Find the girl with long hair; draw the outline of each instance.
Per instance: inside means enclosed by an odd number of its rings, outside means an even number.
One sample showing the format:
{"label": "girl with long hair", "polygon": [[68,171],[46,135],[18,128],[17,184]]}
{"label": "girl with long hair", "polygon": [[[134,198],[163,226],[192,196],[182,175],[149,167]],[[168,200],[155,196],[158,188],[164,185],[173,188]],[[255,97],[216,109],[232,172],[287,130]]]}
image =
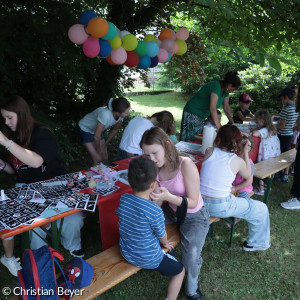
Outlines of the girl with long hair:
{"label": "girl with long hair", "polygon": [[[27,102],[20,96],[15,95],[8,98],[1,106],[1,114],[5,124],[0,132],[0,145],[5,147],[5,152],[6,160],[0,159],[0,169],[9,174],[17,174],[17,182],[16,186],[46,180],[66,173],[64,166],[61,159],[55,137],[53,133],[48,126],[35,121],[32,116]],[[70,251],[73,256],[84,256],[83,251],[81,248],[81,235],[80,231],[83,225],[83,218],[80,212],[79,213],[66,217],[62,228],[61,237],[61,241],[64,247]],[[5,253],[1,258],[1,263],[6,266],[12,275],[17,276],[17,271],[21,268],[19,258],[13,257],[14,242],[14,238],[7,238],[3,243]],[[31,232],[31,248],[35,249],[39,248],[45,244],[37,235]],[[40,236],[45,237],[46,233],[40,228],[35,228],[35,230]]]}
{"label": "girl with long hair", "polygon": [[[260,145],[259,143],[258,160],[259,162],[280,155],[281,152],[280,147],[280,143],[279,139],[277,135],[277,127],[273,124],[272,119],[270,113],[266,110],[260,110],[255,113],[255,122],[259,125],[258,130],[253,131],[252,135],[261,138]],[[259,195],[264,195],[264,183],[261,179],[259,182],[259,189],[254,192]]]}
{"label": "girl with long hair", "polygon": [[[140,145],[147,157],[154,161],[158,170],[157,181],[160,187],[150,194],[152,201],[162,206],[165,216],[165,220],[167,224],[176,223],[180,223],[180,228],[182,251],[182,261],[187,273],[187,277],[185,291],[189,299],[202,299],[202,294],[198,285],[198,278],[202,264],[202,259],[201,254],[209,226],[209,216],[207,211],[203,204],[202,198],[200,194],[200,188],[199,173],[196,166],[190,158],[186,157],[180,157],[174,145],[169,137],[161,128],[153,127],[145,132],[142,138]],[[163,205],[163,201],[166,201]]]}
{"label": "girl with long hair", "polygon": [[[200,190],[205,204],[211,216],[224,218],[229,217],[234,217],[244,219],[248,222],[248,236],[243,245],[243,250],[248,251],[267,250],[270,246],[270,224],[268,208],[264,203],[249,198],[235,197],[231,192],[233,183],[238,172],[247,181],[252,175],[248,152],[249,152],[250,141],[247,139],[243,141],[241,133],[237,127],[233,125],[225,125],[220,128],[217,134],[213,147],[207,149],[205,155],[200,174]],[[244,158],[238,157],[243,153]]]}

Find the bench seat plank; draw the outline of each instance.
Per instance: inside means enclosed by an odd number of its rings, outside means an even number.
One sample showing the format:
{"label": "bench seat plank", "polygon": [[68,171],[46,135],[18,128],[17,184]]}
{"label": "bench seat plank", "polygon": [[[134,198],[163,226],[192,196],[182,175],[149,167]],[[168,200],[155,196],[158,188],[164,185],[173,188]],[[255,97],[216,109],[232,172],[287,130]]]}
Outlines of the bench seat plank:
{"label": "bench seat plank", "polygon": [[296,153],[296,149],[292,149],[288,151],[283,153],[276,157],[265,160],[255,164],[255,171],[254,176],[260,179],[263,179],[272,175],[290,166],[295,160]]}
{"label": "bench seat plank", "polygon": [[[75,296],[71,298],[73,300],[93,299],[124,280],[140,270],[141,268],[135,266],[127,262],[122,256],[120,252],[120,245],[116,245],[108,249],[86,260],[93,266],[94,270],[94,274],[91,285],[84,288],[81,296]],[[166,225],[168,240],[173,241],[175,246],[179,244],[180,238],[177,224]],[[166,252],[168,251],[164,249]]]}

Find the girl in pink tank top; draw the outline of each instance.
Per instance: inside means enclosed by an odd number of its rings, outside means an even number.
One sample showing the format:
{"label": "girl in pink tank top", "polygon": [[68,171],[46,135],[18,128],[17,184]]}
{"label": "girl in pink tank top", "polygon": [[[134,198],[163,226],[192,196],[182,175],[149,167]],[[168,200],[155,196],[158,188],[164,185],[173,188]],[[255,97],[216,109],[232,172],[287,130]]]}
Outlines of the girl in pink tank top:
{"label": "girl in pink tank top", "polygon": [[162,206],[167,224],[180,223],[180,228],[182,251],[182,261],[187,272],[186,285],[185,291],[189,299],[200,299],[202,294],[198,285],[198,278],[202,263],[201,253],[209,227],[209,215],[207,210],[204,206],[200,191],[200,181],[198,169],[192,160],[186,157],[179,157],[177,150],[167,134],[161,129],[157,127],[153,127],[145,132],[142,138],[140,145],[147,157],[154,161],[158,169],[158,173],[157,180],[160,186],[150,195],[152,201],[161,206],[164,201],[168,203]]}

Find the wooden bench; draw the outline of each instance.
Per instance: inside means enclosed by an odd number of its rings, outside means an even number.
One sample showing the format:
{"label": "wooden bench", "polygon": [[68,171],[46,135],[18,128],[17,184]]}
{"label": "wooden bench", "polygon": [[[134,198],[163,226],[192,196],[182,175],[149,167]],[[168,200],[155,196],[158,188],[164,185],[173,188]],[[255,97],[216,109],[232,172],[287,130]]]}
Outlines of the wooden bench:
{"label": "wooden bench", "polygon": [[[135,266],[129,263],[121,256],[119,244],[88,259],[87,258],[87,262],[93,266],[94,270],[94,274],[91,285],[84,288],[82,296],[76,296],[72,297],[72,300],[84,300],[93,299],[111,288],[132,275],[138,272],[141,268]],[[173,224],[171,225],[166,225],[168,240],[174,242],[174,245],[178,245],[180,242],[180,235],[177,224]],[[219,218],[211,217],[210,220],[210,224],[219,220]],[[167,248],[163,250],[167,252]]]}
{"label": "wooden bench", "polygon": [[255,171],[254,176],[262,180],[267,181],[267,188],[264,194],[264,202],[268,205],[270,191],[273,179],[275,174],[280,171],[285,169],[285,168],[289,167],[294,163],[296,154],[296,149],[292,149],[288,151],[283,153],[276,157],[265,160],[255,164]]}
{"label": "wooden bench", "polygon": [[[87,300],[95,298],[119,283],[134,274],[138,272],[141,268],[135,266],[126,261],[122,256],[120,252],[120,245],[116,245],[88,259],[87,258],[87,262],[93,266],[94,270],[94,275],[92,279],[92,283],[88,286],[82,289],[82,295],[78,296],[73,296],[71,300]],[[168,240],[172,241],[176,247],[180,242],[180,234],[178,229],[178,225],[174,224],[170,225],[166,225]],[[210,217],[210,224],[219,220],[219,218],[215,217]],[[15,300],[19,298],[15,295],[8,300]],[[167,253],[168,249],[163,248]]]}

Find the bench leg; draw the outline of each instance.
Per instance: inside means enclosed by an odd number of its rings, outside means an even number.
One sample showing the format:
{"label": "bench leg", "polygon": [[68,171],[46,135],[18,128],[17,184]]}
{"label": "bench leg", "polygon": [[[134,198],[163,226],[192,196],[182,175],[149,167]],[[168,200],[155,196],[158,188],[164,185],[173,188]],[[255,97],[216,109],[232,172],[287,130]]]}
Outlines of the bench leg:
{"label": "bench leg", "polygon": [[230,237],[229,247],[232,247],[234,237],[235,227],[235,217],[233,217],[229,219],[232,219]]}
{"label": "bench leg", "polygon": [[271,188],[272,182],[274,177],[274,173],[268,180],[267,178],[267,188],[264,195],[264,201],[267,206],[268,206],[269,196]]}

